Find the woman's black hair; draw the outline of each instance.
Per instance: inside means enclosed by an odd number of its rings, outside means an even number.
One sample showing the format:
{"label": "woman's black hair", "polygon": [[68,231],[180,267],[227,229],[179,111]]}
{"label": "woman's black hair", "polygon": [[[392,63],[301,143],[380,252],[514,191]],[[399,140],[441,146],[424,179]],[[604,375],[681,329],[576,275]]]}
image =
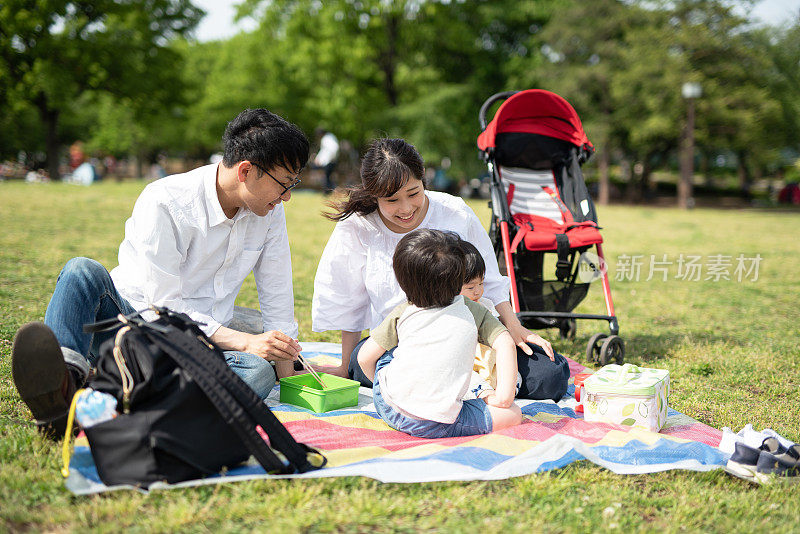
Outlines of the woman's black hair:
{"label": "woman's black hair", "polygon": [[340,221],[354,214],[367,215],[375,211],[378,206],[377,199],[392,196],[403,187],[410,178],[420,179],[425,187],[423,159],[414,146],[402,139],[393,139],[383,138],[373,141],[363,158],[360,171],[361,184],[345,189],[345,197],[342,201],[329,203],[334,212],[323,214],[328,218],[335,221]]}
{"label": "woman's black hair", "polygon": [[461,290],[464,277],[464,254],[459,236],[455,233],[429,229],[417,229],[404,236],[397,245],[393,258],[393,269],[396,277],[409,302],[421,308],[442,307],[450,305]]}
{"label": "woman's black hair", "polygon": [[486,270],[485,263],[482,256],[476,247],[470,242],[462,240],[461,243],[461,247],[465,255],[465,275],[463,283],[467,283],[476,278],[484,279]]}
{"label": "woman's black hair", "polygon": [[303,132],[295,125],[263,108],[244,110],[228,124],[223,136],[224,150],[222,164],[229,168],[241,161],[249,161],[257,164],[267,170],[279,166],[295,174],[300,172],[306,165],[309,155],[309,141]]}

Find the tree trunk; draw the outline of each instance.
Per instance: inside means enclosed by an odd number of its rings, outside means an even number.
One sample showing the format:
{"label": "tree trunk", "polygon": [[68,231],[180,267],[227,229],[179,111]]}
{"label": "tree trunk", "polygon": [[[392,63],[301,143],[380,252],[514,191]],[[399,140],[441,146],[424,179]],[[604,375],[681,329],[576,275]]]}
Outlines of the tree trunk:
{"label": "tree trunk", "polygon": [[625,196],[627,201],[631,202],[635,202],[635,180],[633,175],[631,162],[626,156],[620,162],[622,178],[626,182],[625,191]]}
{"label": "tree trunk", "polygon": [[654,185],[651,180],[652,174],[652,164],[649,162],[652,161],[652,156],[648,156],[645,160],[642,165],[640,181],[641,193],[641,198],[649,202],[655,197]]}
{"label": "tree trunk", "polygon": [[58,127],[59,111],[50,109],[46,96],[41,93],[35,100],[41,119],[45,127],[46,135],[46,157],[48,172],[51,180],[56,180],[60,179],[59,166],[59,150],[60,146],[58,138]]}
{"label": "tree trunk", "polygon": [[677,188],[677,203],[679,208],[686,209],[693,207],[694,203],[693,198],[694,160],[694,129],[695,115],[694,98],[687,98],[687,117],[685,126],[681,141],[680,152],[680,175]]}
{"label": "tree trunk", "polygon": [[609,144],[607,138],[604,143],[605,148],[600,151],[598,164],[599,174],[598,204],[607,205],[610,199],[610,190],[609,167],[610,153],[608,148]]}
{"label": "tree trunk", "polygon": [[714,179],[712,175],[710,158],[707,154],[703,153],[701,157],[701,171],[704,177],[705,186],[709,191],[713,190],[714,186]]}
{"label": "tree trunk", "polygon": [[136,179],[146,179],[147,177],[145,174],[144,164],[145,158],[140,151],[135,158],[136,162]]}
{"label": "tree trunk", "polygon": [[644,199],[647,179],[645,169],[645,164],[641,161],[636,161],[632,167],[628,166],[628,173],[629,177],[626,192],[627,200],[633,203],[639,203]]}
{"label": "tree trunk", "polygon": [[384,75],[384,90],[391,107],[397,106],[399,98],[397,88],[395,82],[396,58],[396,48],[400,21],[398,15],[391,14],[386,21],[386,31],[387,45],[386,50],[382,51],[379,56],[379,66]]}
{"label": "tree trunk", "polygon": [[750,190],[752,183],[752,177],[747,162],[747,155],[743,150],[737,153],[738,159],[738,169],[737,171],[739,179],[740,190],[745,198],[749,198],[750,194]]}

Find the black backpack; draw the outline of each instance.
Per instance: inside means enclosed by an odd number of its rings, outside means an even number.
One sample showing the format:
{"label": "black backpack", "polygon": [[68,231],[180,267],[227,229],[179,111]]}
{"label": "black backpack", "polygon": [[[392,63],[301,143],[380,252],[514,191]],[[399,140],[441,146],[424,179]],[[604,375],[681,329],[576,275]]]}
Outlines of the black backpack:
{"label": "black backpack", "polygon": [[116,335],[101,346],[101,354],[96,363],[97,373],[86,385],[92,389],[108,393],[117,399],[118,417],[84,429],[99,476],[106,485],[128,484],[146,486],[157,481],[173,483],[215,474],[244,462],[252,455],[268,473],[289,473],[304,472],[323,467],[327,460],[316,450],[297,442],[263,402],[227,365],[222,351],[209,340],[190,317],[164,308],[153,308],[158,314],[158,320],[149,323],[136,313],[84,326],[86,332],[96,332],[122,327]]}

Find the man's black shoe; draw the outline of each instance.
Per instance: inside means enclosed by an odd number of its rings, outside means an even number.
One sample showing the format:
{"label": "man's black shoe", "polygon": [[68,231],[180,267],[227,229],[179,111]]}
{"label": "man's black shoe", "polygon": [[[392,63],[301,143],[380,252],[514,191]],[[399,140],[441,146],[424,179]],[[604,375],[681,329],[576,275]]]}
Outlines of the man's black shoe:
{"label": "man's black shoe", "polygon": [[61,439],[65,432],[69,407],[77,388],[77,373],[70,372],[64,360],[60,346],[52,330],[41,322],[33,322],[22,326],[15,335],[12,351],[12,375],[14,383],[22,399],[32,412],[39,430],[52,439]]}

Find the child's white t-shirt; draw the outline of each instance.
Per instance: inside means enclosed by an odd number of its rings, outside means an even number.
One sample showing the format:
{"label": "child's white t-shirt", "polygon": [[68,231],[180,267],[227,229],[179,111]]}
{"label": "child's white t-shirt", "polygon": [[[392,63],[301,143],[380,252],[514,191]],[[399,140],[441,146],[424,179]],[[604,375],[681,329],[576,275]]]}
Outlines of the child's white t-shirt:
{"label": "child's white t-shirt", "polygon": [[434,308],[420,308],[409,303],[398,305],[378,327],[371,331],[371,338],[386,351],[395,347],[393,360],[379,371],[377,378],[383,399],[392,407],[405,415],[420,419],[452,424],[459,415],[464,397],[468,390],[478,341],[490,345],[506,328],[483,306],[458,294],[449,306]]}

